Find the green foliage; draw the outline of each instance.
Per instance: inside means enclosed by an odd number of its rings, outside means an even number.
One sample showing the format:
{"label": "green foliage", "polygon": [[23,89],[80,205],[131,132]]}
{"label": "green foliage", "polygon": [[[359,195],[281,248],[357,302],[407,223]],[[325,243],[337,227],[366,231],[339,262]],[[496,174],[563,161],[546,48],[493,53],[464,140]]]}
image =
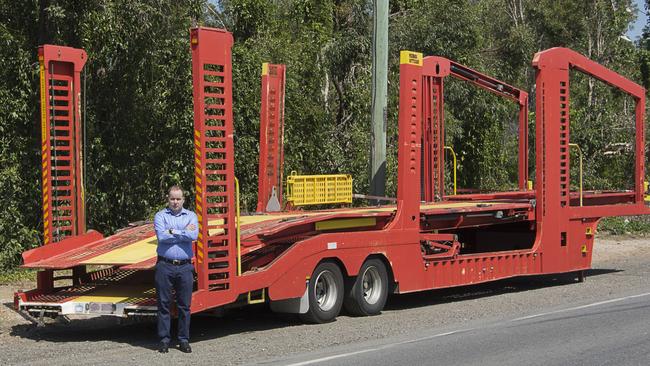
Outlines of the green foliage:
{"label": "green foliage", "polygon": [[34,61],[35,52],[30,45],[30,33],[17,31],[24,26],[22,22],[34,15],[34,7],[31,3],[15,4],[0,2],[0,47],[0,101],[0,186],[3,202],[0,206],[0,269],[14,267],[18,262],[20,253],[25,249],[38,245],[38,228],[40,220],[39,175],[39,155],[37,130],[35,121],[37,96],[34,92],[37,88],[37,65]]}
{"label": "green foliage", "polygon": [[[108,234],[129,222],[148,218],[164,204],[165,191],[170,184],[180,184],[192,192],[192,91],[188,30],[192,25],[225,26],[234,34],[233,61],[236,173],[241,182],[243,211],[253,210],[256,203],[259,146],[260,66],[262,62],[287,64],[285,111],[285,175],[294,170],[304,173],[352,173],[355,192],[368,193],[370,123],[372,2],[365,0],[221,0],[152,1],[148,0],[36,0],[18,1],[0,0],[0,130],[0,189],[5,199],[0,212],[0,269],[17,265],[21,251],[38,245],[41,228],[39,166],[37,45],[46,42],[84,48],[90,57],[85,69],[87,141],[86,191],[89,226]],[[534,128],[534,73],[529,64],[535,52],[554,46],[570,47],[634,80],[650,86],[650,31],[647,26],[638,47],[619,38],[633,19],[631,0],[597,1],[399,0],[390,2],[387,195],[395,195],[396,179],[399,50],[405,49],[448,57],[531,93],[531,145]],[[486,190],[516,189],[518,120],[516,105],[457,81],[446,83],[446,143],[458,152],[459,187]],[[602,84],[576,74],[571,83],[571,141],[580,144],[585,156],[585,188],[610,189],[631,188],[632,101]],[[572,155],[572,181],[577,181],[577,155]],[[186,204],[193,206],[191,193]]]}
{"label": "green foliage", "polygon": [[[88,153],[88,209],[90,213],[90,226],[108,231],[121,227],[129,222],[146,218],[163,205],[166,189],[173,184],[179,184],[187,189],[193,187],[192,133],[193,129],[191,75],[188,29],[191,25],[194,8],[186,2],[161,2],[155,6],[145,2],[136,2],[123,0],[99,5],[84,14],[79,26],[83,41],[82,47],[88,52],[90,62],[86,69],[87,77],[87,101],[86,114],[89,134],[92,138]],[[187,206],[193,206],[193,195],[189,195]]]}
{"label": "green foliage", "polygon": [[611,217],[602,219],[599,223],[598,228],[598,232],[605,232],[611,235],[627,235],[631,234],[633,235],[646,234],[650,233],[650,218],[647,216],[634,216],[632,217]]}
{"label": "green foliage", "polygon": [[14,284],[14,285],[18,282],[36,282],[36,270],[30,269],[17,268],[13,268],[5,271],[0,271],[0,285],[10,284]]}

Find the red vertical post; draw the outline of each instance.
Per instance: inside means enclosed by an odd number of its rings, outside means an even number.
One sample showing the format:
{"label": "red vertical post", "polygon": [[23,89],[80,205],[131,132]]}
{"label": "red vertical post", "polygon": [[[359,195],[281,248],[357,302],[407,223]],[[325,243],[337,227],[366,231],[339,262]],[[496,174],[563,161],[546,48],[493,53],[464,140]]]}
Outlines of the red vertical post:
{"label": "red vertical post", "polygon": [[427,62],[429,58],[427,57],[424,62],[424,72],[422,89],[423,93],[422,103],[423,115],[423,159],[423,194],[423,201],[432,202],[443,198],[444,192],[444,97],[443,78],[437,75],[429,75]]}
{"label": "red vertical post", "polygon": [[422,190],[421,194],[422,200],[429,202],[433,201],[432,189],[434,182],[433,175],[432,152],[430,148],[433,144],[433,129],[434,111],[433,92],[430,78],[425,77],[423,81],[422,91],[423,95],[422,100],[422,109],[423,115],[422,124],[423,134],[422,139],[423,143],[422,150],[422,174],[421,178],[422,182],[421,186]]}
{"label": "red vertical post", "polygon": [[225,291],[230,290],[237,272],[237,249],[235,216],[236,204],[235,199],[232,97],[232,77],[231,50],[233,43],[232,35],[224,30],[198,27],[191,30],[190,38],[192,54],[193,94],[194,104],[194,140],[196,209],[199,225],[199,234],[197,242],[196,265],[198,280],[198,290]]}
{"label": "red vertical post", "polygon": [[444,105],[444,78],[440,76],[432,77],[432,102],[433,108],[432,143],[431,149],[432,159],[432,164],[435,180],[432,185],[433,191],[431,195],[431,201],[437,200],[442,200],[445,194],[445,153],[444,149],[445,145]]}
{"label": "red vertical post", "polygon": [[645,91],[644,89],[641,96],[635,96],[636,107],[635,108],[635,126],[636,130],[635,153],[636,160],[635,165],[635,200],[638,205],[644,205],[644,196],[645,166],[645,116]]}
{"label": "red vertical post", "polygon": [[404,229],[419,229],[420,209],[420,189],[422,133],[422,71],[423,59],[421,53],[406,51],[402,51],[400,57],[400,78],[399,117],[398,176],[397,207],[396,215],[390,227]]}
{"label": "red vertical post", "polygon": [[80,74],[87,60],[85,51],[74,48],[50,45],[42,45],[39,50],[41,109],[42,184],[43,204],[44,244],[59,241],[66,237],[82,234],[86,231],[83,177],[83,160],[81,143],[82,135],[81,110],[81,91]]}
{"label": "red vertical post", "polygon": [[519,93],[519,125],[518,164],[519,190],[527,190],[528,182],[528,94],[523,92]]}
{"label": "red vertical post", "polygon": [[536,202],[537,231],[542,234],[543,251],[545,258],[553,258],[543,262],[545,272],[560,272],[565,266],[568,229],[568,217],[567,212],[569,200],[569,158],[568,139],[569,117],[562,106],[566,107],[568,103],[568,61],[561,58],[544,59],[540,60],[536,57],[533,62],[537,69],[536,86]]}
{"label": "red vertical post", "polygon": [[444,154],[445,138],[444,115],[444,78],[450,75],[450,61],[446,58],[434,56],[429,56],[423,58],[423,91],[424,95],[423,104],[423,118],[425,138],[423,148],[425,152],[424,157],[425,175],[424,179],[425,185],[424,200],[429,202],[443,199],[445,192],[445,164]]}
{"label": "red vertical post", "polygon": [[258,193],[257,212],[276,211],[280,210],[282,202],[283,160],[284,118],[285,74],[286,66],[264,63],[262,67],[262,78],[260,120],[260,138],[258,178]]}

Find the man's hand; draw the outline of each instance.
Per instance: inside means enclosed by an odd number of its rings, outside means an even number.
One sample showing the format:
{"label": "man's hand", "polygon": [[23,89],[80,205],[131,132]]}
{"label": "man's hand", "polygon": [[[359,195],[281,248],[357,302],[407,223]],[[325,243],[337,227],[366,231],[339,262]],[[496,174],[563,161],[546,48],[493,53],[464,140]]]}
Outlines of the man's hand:
{"label": "man's hand", "polygon": [[184,229],[192,231],[196,230],[197,226],[196,228],[196,225],[192,224],[190,224]]}

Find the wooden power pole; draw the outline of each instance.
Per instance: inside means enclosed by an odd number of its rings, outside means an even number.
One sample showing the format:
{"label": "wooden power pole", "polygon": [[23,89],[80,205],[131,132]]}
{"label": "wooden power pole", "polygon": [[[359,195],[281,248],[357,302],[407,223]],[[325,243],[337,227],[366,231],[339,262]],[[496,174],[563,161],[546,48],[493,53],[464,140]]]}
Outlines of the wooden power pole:
{"label": "wooden power pole", "polygon": [[386,158],[386,135],[387,113],[387,74],[388,52],[388,0],[373,0],[374,11],[373,14],[373,48],[372,81],[373,86],[372,93],[372,122],[371,145],[371,157],[370,194],[374,196],[385,196]]}

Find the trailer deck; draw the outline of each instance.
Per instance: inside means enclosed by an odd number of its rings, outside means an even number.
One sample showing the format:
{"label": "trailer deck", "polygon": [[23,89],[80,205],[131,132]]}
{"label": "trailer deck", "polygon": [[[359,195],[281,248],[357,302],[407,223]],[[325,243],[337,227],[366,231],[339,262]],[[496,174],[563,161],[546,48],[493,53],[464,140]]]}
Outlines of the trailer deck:
{"label": "trailer deck", "polygon": [[[110,265],[122,270],[144,270],[153,268],[155,264],[157,240],[151,223],[145,223],[138,226],[126,229],[111,236],[87,243],[57,255],[34,261],[26,260],[22,268],[55,269],[59,270],[82,265]],[[242,256],[263,248],[265,243],[263,238],[285,231],[290,231],[294,227],[305,224],[313,225],[334,220],[361,218],[373,218],[384,220],[395,214],[396,206],[380,206],[376,207],[357,208],[321,211],[299,211],[288,213],[244,215],[240,217],[242,249]],[[484,214],[501,212],[502,218],[491,220],[490,224],[503,219],[503,213],[514,212],[526,214],[526,220],[534,220],[534,211],[530,200],[515,199],[509,200],[451,202],[421,204],[422,216],[434,219],[454,214],[472,217],[473,214]],[[36,255],[48,247],[40,247],[25,253],[28,259],[31,254]],[[212,224],[219,224],[214,220]],[[462,224],[457,227],[467,226]],[[324,232],[332,230],[320,230]]]}
{"label": "trailer deck", "polygon": [[[56,288],[47,293],[32,293],[20,304],[21,308],[36,314],[43,310],[50,315],[93,314],[147,314],[155,311],[155,293],[152,270],[156,261],[156,237],[151,223],[144,223],[137,226],[123,230],[111,236],[86,243],[58,255],[31,262],[27,261],[22,267],[27,268],[62,270],[84,265],[88,265],[105,268],[91,273],[77,285]],[[274,243],[265,241],[265,237],[276,237],[283,232],[291,232],[295,235],[295,228],[305,225],[311,226],[310,232],[318,225],[323,233],[337,230],[354,228],[357,223],[348,224],[344,222],[361,218],[371,218],[375,220],[361,224],[376,227],[385,222],[396,213],[396,205],[319,211],[296,211],[288,213],[244,215],[240,217],[242,262],[246,262],[248,256]],[[518,214],[517,220],[534,220],[534,208],[530,200],[519,198],[501,200],[421,203],[422,218],[433,220],[447,218],[451,215],[482,218],[481,225],[493,224]],[[26,253],[26,258],[37,254],[49,247],[40,247]],[[468,219],[465,224],[454,225],[458,228],[479,225]],[[323,223],[330,223],[328,227],[320,227]],[[451,229],[442,225],[439,229]],[[259,267],[250,273],[259,272]],[[358,226],[367,230],[369,226]]]}

